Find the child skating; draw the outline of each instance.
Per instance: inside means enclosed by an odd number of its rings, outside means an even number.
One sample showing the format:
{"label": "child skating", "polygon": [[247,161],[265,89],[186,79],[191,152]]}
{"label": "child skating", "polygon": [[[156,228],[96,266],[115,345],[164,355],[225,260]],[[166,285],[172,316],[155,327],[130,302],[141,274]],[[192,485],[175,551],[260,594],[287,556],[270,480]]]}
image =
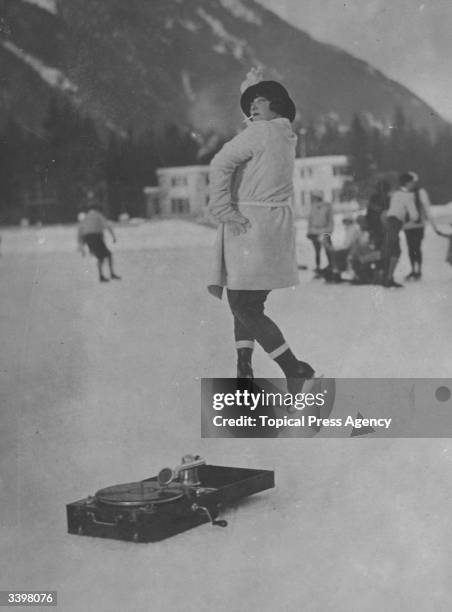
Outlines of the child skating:
{"label": "child skating", "polygon": [[110,234],[114,243],[116,242],[116,237],[111,225],[102,213],[100,207],[93,198],[89,198],[86,215],[80,221],[78,228],[78,243],[80,252],[85,255],[85,245],[88,247],[89,251],[97,260],[98,273],[100,282],[108,282],[110,279],[103,273],[103,266],[105,259],[107,261],[111,279],[118,280],[122,278],[115,273],[113,263],[113,257],[111,252],[106,245],[104,239],[104,231],[107,230]]}

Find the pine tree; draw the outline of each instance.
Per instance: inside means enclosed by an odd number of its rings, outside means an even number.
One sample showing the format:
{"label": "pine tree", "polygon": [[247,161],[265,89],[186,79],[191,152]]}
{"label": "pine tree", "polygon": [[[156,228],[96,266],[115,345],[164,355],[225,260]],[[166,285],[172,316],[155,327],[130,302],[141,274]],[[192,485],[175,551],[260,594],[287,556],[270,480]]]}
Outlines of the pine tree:
{"label": "pine tree", "polygon": [[60,209],[55,213],[59,221],[74,221],[81,203],[88,190],[92,190],[103,178],[105,151],[92,120],[82,116],[74,106],[67,100],[55,97],[51,100],[44,124],[47,144],[46,148],[45,163],[43,170],[45,184],[56,193]]}

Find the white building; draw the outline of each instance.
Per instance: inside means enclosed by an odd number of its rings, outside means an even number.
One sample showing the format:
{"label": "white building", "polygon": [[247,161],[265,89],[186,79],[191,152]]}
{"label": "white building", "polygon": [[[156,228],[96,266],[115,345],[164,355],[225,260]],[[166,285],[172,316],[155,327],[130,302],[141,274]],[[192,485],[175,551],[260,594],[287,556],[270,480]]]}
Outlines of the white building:
{"label": "white building", "polygon": [[[209,166],[190,166],[163,168],[156,170],[159,184],[159,207],[148,202],[148,208],[158,209],[163,216],[183,215],[203,216],[209,201]],[[294,172],[294,206],[296,216],[306,216],[309,212],[311,200],[311,194],[314,190],[322,192],[325,200],[337,205],[340,201],[340,195],[345,182],[352,179],[348,162],[348,158],[344,155],[296,158]],[[155,191],[151,192],[150,188],[146,188],[145,193],[148,200],[155,195]]]}
{"label": "white building", "polygon": [[146,205],[145,214],[146,218],[151,218],[157,215],[161,215],[160,202],[160,187],[145,187],[144,192],[146,201]]}
{"label": "white building", "polygon": [[209,174],[209,166],[184,166],[182,167],[171,167],[158,169],[157,174],[160,192],[160,213],[165,216],[179,215],[200,215],[204,213],[209,200],[209,192],[208,188]]}
{"label": "white building", "polygon": [[351,171],[347,156],[343,155],[333,155],[329,156],[325,156],[298,158],[295,161],[294,176],[294,206],[296,216],[306,216],[310,210],[311,198],[312,191],[318,191],[322,192],[324,200],[328,201],[337,206],[340,202],[340,196],[346,181],[352,180]]}

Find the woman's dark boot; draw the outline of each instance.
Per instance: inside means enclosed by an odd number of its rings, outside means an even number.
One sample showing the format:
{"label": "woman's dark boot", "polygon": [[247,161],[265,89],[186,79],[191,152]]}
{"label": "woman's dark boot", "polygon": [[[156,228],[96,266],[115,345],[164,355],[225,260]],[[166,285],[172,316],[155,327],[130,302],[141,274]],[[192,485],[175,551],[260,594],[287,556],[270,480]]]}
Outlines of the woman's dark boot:
{"label": "woman's dark boot", "polygon": [[286,376],[288,392],[294,394],[301,392],[304,384],[306,380],[313,378],[315,371],[308,363],[298,360],[289,348],[280,355],[274,358],[275,360],[281,368]]}
{"label": "woman's dark boot", "polygon": [[237,351],[237,378],[244,379],[253,379],[254,377],[252,366],[252,355],[253,349],[249,348],[238,348]]}
{"label": "woman's dark boot", "polygon": [[288,392],[294,395],[301,392],[303,388],[305,381],[310,379],[314,377],[315,372],[313,368],[307,363],[302,361],[298,361],[297,367],[294,373],[287,377],[287,384]]}
{"label": "woman's dark boot", "polygon": [[398,257],[391,257],[388,263],[382,285],[385,287],[393,287],[400,288],[404,286],[394,281],[393,275],[399,259]]}

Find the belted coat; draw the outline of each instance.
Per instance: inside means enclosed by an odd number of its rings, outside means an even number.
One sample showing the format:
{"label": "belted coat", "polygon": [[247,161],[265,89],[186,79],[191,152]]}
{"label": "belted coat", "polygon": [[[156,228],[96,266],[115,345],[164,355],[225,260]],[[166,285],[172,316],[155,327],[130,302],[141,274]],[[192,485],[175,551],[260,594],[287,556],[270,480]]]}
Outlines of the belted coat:
{"label": "belted coat", "polygon": [[[299,282],[296,259],[295,230],[292,205],[293,197],[293,178],[296,138],[288,119],[278,118],[269,121],[258,121],[251,124],[222,148],[213,159],[210,166],[210,192],[209,211],[219,224],[209,286],[210,292],[220,298],[223,287],[236,290],[267,290],[293,286]],[[249,219],[251,225],[244,234],[235,235],[229,221],[243,221],[243,217]]]}

